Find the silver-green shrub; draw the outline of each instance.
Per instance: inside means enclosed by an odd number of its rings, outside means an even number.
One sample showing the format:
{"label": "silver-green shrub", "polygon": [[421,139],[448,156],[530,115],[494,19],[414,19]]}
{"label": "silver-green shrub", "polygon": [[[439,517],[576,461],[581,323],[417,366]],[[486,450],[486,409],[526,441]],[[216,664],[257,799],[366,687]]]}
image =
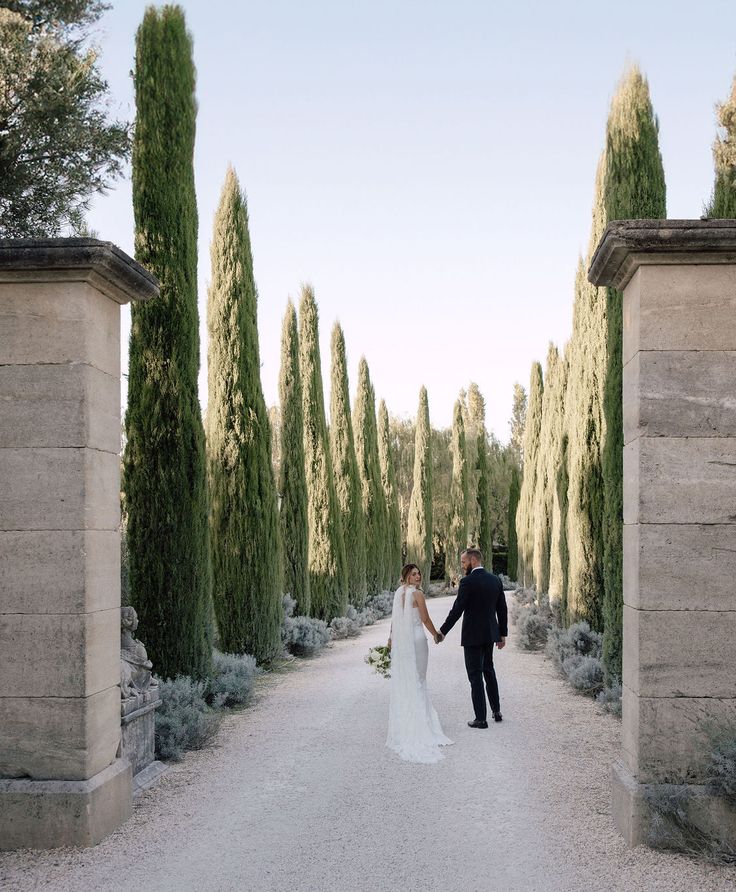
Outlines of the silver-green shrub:
{"label": "silver-green shrub", "polygon": [[592,631],[586,620],[575,624],[566,629],[556,627],[550,630],[546,648],[546,654],[554,663],[562,672],[565,660],[574,655],[595,657],[599,659],[601,655],[602,637],[600,633]]}
{"label": "silver-green shrub", "polygon": [[565,659],[562,665],[562,670],[573,689],[580,693],[594,695],[602,690],[604,682],[604,676],[602,663],[598,657],[573,654]]}
{"label": "silver-green shrub", "polygon": [[596,701],[604,711],[621,718],[622,714],[622,688],[620,682],[614,681],[610,687],[606,687],[597,694]]}
{"label": "silver-green shrub", "polygon": [[206,697],[208,702],[228,707],[247,705],[251,700],[256,676],[260,673],[254,657],[246,654],[227,654],[214,650],[213,655],[213,674],[207,681]]}
{"label": "silver-green shrub", "polygon": [[221,717],[216,708],[223,702],[218,698],[215,699],[214,708],[206,703],[207,683],[193,681],[189,676],[179,676],[173,680],[159,681],[159,689],[161,705],[155,712],[155,746],[156,754],[159,758],[180,761],[185,751],[203,748],[217,733]]}
{"label": "silver-green shrub", "polygon": [[357,637],[360,633],[360,626],[357,619],[357,611],[353,608],[349,606],[348,611],[352,610],[353,616],[349,616],[335,617],[330,624],[330,628],[333,639],[344,639],[352,637]]}
{"label": "silver-green shrub", "polygon": [[516,619],[517,637],[517,643],[523,650],[540,650],[545,647],[551,627],[551,615],[543,611],[536,605],[530,605],[520,609]]}
{"label": "silver-green shrub", "polygon": [[388,591],[383,591],[366,599],[365,608],[372,611],[378,619],[391,615],[393,608],[393,604],[394,596],[392,592]]}
{"label": "silver-green shrub", "polygon": [[713,792],[728,802],[731,806],[736,807],[736,729],[731,729],[727,732],[720,732],[713,740],[708,776],[709,784]]}
{"label": "silver-green shrub", "polygon": [[287,593],[283,598],[283,607],[284,613],[281,630],[281,639],[285,651],[294,655],[303,657],[315,655],[331,641],[331,632],[326,623],[322,620],[306,616],[293,616],[297,602]]}

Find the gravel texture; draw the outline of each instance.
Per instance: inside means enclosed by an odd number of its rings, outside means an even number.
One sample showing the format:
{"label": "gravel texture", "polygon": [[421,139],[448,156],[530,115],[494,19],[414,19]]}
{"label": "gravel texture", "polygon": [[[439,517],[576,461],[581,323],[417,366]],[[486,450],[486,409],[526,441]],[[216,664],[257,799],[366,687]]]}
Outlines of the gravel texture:
{"label": "gravel texture", "polygon": [[[439,647],[431,644],[428,686],[447,734],[456,741],[438,765],[405,764],[384,747],[390,683],[370,671],[362,660],[369,647],[386,641],[389,621],[384,619],[357,639],[337,643],[322,655],[261,679],[256,705],[226,718],[215,745],[174,765],[159,785],[137,800],[132,820],[96,848],[0,854],[1,890],[148,890],[350,892],[354,890],[551,892],[729,890],[736,888],[736,869],[711,865],[641,847],[628,851],[611,824],[609,769],[619,746],[620,722],[568,690],[542,655],[520,652],[513,643],[496,657],[504,721],[484,731],[466,728],[472,712],[457,628]],[[436,626],[444,619],[452,599],[442,597],[428,602]]]}

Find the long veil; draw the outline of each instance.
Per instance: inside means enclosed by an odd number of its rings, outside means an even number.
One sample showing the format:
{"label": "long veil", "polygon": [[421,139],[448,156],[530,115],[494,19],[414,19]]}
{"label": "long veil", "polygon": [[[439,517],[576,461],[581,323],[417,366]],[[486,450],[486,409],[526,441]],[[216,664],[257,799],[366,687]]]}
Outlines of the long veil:
{"label": "long veil", "polygon": [[402,585],[395,591],[392,615],[391,685],[387,745],[405,759],[410,761],[429,763],[438,761],[443,758],[438,746],[452,743],[443,733],[436,713],[429,700],[425,682],[420,679],[417,664],[415,630],[412,604],[414,587]]}

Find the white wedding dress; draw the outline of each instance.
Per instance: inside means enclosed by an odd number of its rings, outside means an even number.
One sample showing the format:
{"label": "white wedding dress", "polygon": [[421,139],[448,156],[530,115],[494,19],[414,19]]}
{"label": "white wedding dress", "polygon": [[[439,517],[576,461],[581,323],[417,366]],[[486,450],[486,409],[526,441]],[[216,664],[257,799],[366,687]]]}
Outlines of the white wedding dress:
{"label": "white wedding dress", "polygon": [[387,745],[403,759],[411,762],[428,763],[436,762],[444,758],[439,748],[453,743],[443,732],[436,712],[429,698],[426,685],[426,677],[428,661],[428,643],[418,610],[413,604],[414,586],[402,586],[395,592],[392,617],[391,685]]}

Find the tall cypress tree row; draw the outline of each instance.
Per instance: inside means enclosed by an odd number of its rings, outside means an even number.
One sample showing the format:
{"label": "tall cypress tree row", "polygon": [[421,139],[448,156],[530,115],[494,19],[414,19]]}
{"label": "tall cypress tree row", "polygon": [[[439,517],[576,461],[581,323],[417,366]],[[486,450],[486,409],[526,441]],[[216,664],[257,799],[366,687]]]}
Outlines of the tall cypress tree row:
{"label": "tall cypress tree row", "polygon": [[246,200],[233,169],[228,169],[215,219],[211,255],[212,273],[208,299],[208,391],[207,436],[208,476],[210,487],[210,533],[213,579],[213,598],[222,648],[228,652],[253,654],[259,662],[270,660],[279,652],[282,586],[283,579],[277,499],[271,455],[271,431],[260,379],[260,358],[257,324],[257,300]]}
{"label": "tall cypress tree row", "polygon": [[485,425],[485,401],[477,384],[471,383],[468,390],[468,415],[475,443],[475,451],[476,485],[475,492],[477,527],[469,532],[469,542],[478,546],[483,554],[486,567],[492,568],[492,520],[491,516],[488,444],[487,431]]}
{"label": "tall cypress tree row", "polygon": [[[606,363],[606,289],[595,287],[588,282],[586,272],[588,265],[580,258],[576,272],[573,314],[573,332],[569,347],[570,359],[565,407],[565,433],[567,448],[568,500],[567,507],[567,551],[568,555],[566,621],[587,620],[594,629],[602,629],[602,575],[603,553],[602,526],[603,494],[601,451],[603,431],[602,405]],[[604,152],[601,156],[597,169],[592,218],[590,249],[594,250],[606,225],[603,192],[606,161]]]}
{"label": "tall cypress tree row", "polygon": [[[666,216],[666,191],[663,165],[658,143],[658,123],[652,108],[648,83],[635,65],[625,74],[613,98],[606,132],[606,165],[604,199],[606,220],[662,218]],[[621,678],[623,590],[623,441],[622,378],[623,295],[609,287],[605,290],[607,301],[607,362],[603,400],[605,431],[602,453],[604,504],[603,516],[604,578],[603,619],[604,623],[603,662],[608,681]]]}
{"label": "tall cypress tree row", "polygon": [[567,356],[559,359],[556,373],[552,379],[548,378],[545,396],[550,389],[554,394],[554,405],[550,428],[549,462],[547,466],[546,473],[551,489],[550,562],[548,591],[551,605],[559,608],[560,617],[566,607],[567,579],[567,511],[568,489],[567,458],[567,439],[565,435],[565,401],[568,371]]}
{"label": "tall cypress tree row", "polygon": [[534,501],[537,484],[537,471],[542,413],[543,387],[542,367],[538,362],[533,362],[531,371],[529,396],[523,443],[524,467],[517,513],[518,564],[517,571],[518,580],[525,586],[535,585],[533,561],[534,537]]}
{"label": "tall cypress tree row", "polygon": [[718,122],[723,132],[715,138],[713,149],[715,168],[715,180],[713,193],[707,211],[707,215],[714,218],[736,218],[736,78],[734,78],[729,98],[717,107]]}
{"label": "tall cypress tree row", "polygon": [[433,557],[433,546],[432,477],[433,467],[431,443],[432,439],[429,414],[427,389],[422,385],[420,392],[415,431],[415,446],[413,476],[413,485],[409,506],[407,534],[407,561],[417,564],[421,571],[425,592],[429,584]]}
{"label": "tall cypress tree row", "polygon": [[446,550],[445,571],[446,579],[452,584],[456,584],[460,574],[459,564],[460,554],[468,544],[468,507],[469,495],[468,470],[466,456],[466,437],[461,401],[457,400],[454,407],[451,445],[452,465],[452,474],[450,494],[450,505],[449,528]]}
{"label": "tall cypress tree row", "polygon": [[365,519],[366,537],[366,576],[369,595],[382,591],[389,578],[388,531],[388,518],[381,480],[376,422],[375,397],[366,360],[362,357],[359,364],[358,385],[354,409],[354,426],[356,454],[361,482],[363,511]]}
{"label": "tall cypress tree row", "polygon": [[280,417],[280,452],[279,472],[280,514],[284,567],[284,590],[297,601],[297,614],[309,616],[311,609],[309,572],[308,499],[305,471],[303,401],[301,377],[299,365],[299,347],[296,312],[293,303],[289,300],[283,322],[281,348],[281,361],[279,383]]}
{"label": "tall cypress tree row", "polygon": [[366,573],[366,561],[365,520],[363,512],[361,484],[356,457],[350,407],[348,377],[344,334],[339,323],[335,323],[332,333],[331,350],[331,376],[330,441],[336,491],[345,543],[348,595],[349,602],[359,607],[364,604],[367,592]]}
{"label": "tall cypress tree row", "polygon": [[516,521],[520,492],[520,484],[519,473],[517,467],[513,465],[509,492],[508,509],[508,528],[507,539],[508,545],[507,572],[510,579],[516,581],[518,578],[518,542]]}
{"label": "tall cypress tree row", "polygon": [[318,328],[318,312],[313,290],[310,286],[303,286],[299,315],[299,346],[303,399],[305,461],[308,496],[309,570],[312,615],[327,621],[344,614],[348,603],[346,559],[341,519],[336,495],[325,413]]}
{"label": "tall cypress tree row", "polygon": [[383,587],[389,588],[398,581],[401,569],[402,545],[401,523],[399,509],[397,484],[392,451],[388,411],[384,400],[380,401],[378,415],[378,447],[381,478],[387,513],[387,570]]}
{"label": "tall cypress tree row", "polygon": [[192,45],[180,7],[165,6],[160,10],[149,6],[136,36],[135,85],[137,114],[133,148],[133,195],[136,258],[159,277],[161,296],[152,302],[132,304],[123,486],[130,565],[131,602],[136,608],[149,654],[157,673],[164,678],[183,674],[201,678],[210,672],[212,647],[212,612],[205,443],[198,396],[199,342],[197,296],[197,213],[193,167],[196,109]]}
{"label": "tall cypress tree row", "polygon": [[558,456],[557,427],[563,413],[563,396],[560,389],[561,381],[561,363],[557,347],[550,343],[546,361],[540,430],[540,445],[537,458],[536,481],[533,504],[533,573],[537,589],[541,593],[549,593],[552,518]]}

